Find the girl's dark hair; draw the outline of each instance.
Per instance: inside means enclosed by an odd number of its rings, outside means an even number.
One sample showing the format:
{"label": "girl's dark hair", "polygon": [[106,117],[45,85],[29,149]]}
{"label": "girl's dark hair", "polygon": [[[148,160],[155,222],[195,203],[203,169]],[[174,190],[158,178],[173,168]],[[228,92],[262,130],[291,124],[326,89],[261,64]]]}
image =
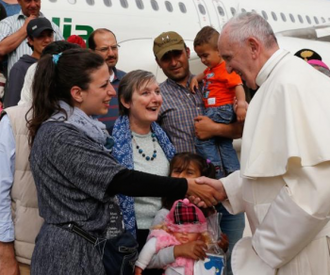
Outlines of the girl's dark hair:
{"label": "girl's dark hair", "polygon": [[32,145],[37,132],[42,123],[52,116],[52,114],[58,112],[66,112],[59,106],[59,101],[61,100],[73,107],[73,104],[70,91],[73,86],[78,86],[83,90],[87,90],[91,81],[90,74],[101,67],[105,62],[102,57],[85,49],[78,48],[76,49],[71,49],[63,52],[56,63],[53,60],[53,55],[49,54],[45,54],[38,62],[32,87],[32,96],[33,100],[31,109],[32,113],[32,118],[28,121],[29,137],[29,143]]}
{"label": "girl's dark hair", "polygon": [[[189,164],[193,163],[198,166],[199,169],[201,173],[201,176],[204,176],[215,179],[216,177],[216,173],[214,165],[212,163],[201,156],[197,154],[188,152],[185,152],[181,153],[177,153],[173,158],[170,163],[170,173],[169,171],[170,176],[174,168],[178,168],[182,171],[188,168]],[[171,209],[172,206],[175,200],[170,199],[163,196],[162,201],[162,206],[167,209]]]}

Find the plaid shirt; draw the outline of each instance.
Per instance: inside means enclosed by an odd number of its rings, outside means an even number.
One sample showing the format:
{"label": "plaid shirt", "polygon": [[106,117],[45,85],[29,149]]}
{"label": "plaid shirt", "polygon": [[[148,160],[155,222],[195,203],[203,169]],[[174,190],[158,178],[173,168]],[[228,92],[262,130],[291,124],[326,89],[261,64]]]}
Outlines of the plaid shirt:
{"label": "plaid shirt", "polygon": [[158,122],[170,138],[175,147],[176,152],[195,152],[194,139],[195,135],[194,126],[194,118],[203,114],[204,107],[203,106],[202,95],[200,91],[198,91],[194,94],[190,92],[189,86],[193,76],[191,74],[185,88],[174,81],[169,79],[160,84],[160,88],[163,99]]}

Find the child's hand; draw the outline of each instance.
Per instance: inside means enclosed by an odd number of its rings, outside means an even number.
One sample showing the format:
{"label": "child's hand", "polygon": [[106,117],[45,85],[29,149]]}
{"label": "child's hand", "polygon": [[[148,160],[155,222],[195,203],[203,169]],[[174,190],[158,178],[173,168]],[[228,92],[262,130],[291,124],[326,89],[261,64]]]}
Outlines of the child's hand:
{"label": "child's hand", "polygon": [[207,245],[203,241],[199,240],[195,240],[197,241],[192,241],[188,243],[175,246],[174,249],[174,256],[175,258],[180,257],[189,258],[195,260],[204,259],[206,256]]}
{"label": "child's hand", "polygon": [[236,113],[237,121],[239,122],[243,122],[245,119],[247,110],[245,109],[247,108],[240,106],[242,107],[238,106],[236,109]]}
{"label": "child's hand", "polygon": [[139,267],[135,266],[135,275],[142,275],[142,271],[144,271]]}
{"label": "child's hand", "polygon": [[217,243],[220,248],[225,252],[228,250],[229,244],[228,238],[226,234],[222,233],[221,234],[221,239],[217,242],[219,243]]}
{"label": "child's hand", "polygon": [[216,211],[215,207],[211,206],[213,207],[201,208],[201,209],[205,217],[208,217],[215,213],[216,213]]}
{"label": "child's hand", "polygon": [[236,114],[237,120],[239,122],[243,122],[245,120],[246,114],[248,107],[249,104],[244,100],[240,100],[239,102],[236,96],[234,99],[233,107]]}
{"label": "child's hand", "polygon": [[190,89],[192,93],[195,93],[195,90],[198,89],[199,85],[198,87],[198,81],[196,77],[193,77],[190,84]]}

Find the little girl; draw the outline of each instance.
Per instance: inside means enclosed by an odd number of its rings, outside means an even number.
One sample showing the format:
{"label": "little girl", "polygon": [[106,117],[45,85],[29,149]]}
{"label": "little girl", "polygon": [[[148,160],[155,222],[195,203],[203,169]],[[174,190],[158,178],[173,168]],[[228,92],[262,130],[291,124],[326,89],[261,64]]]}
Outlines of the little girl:
{"label": "little girl", "polygon": [[[157,213],[153,223],[152,230],[148,238],[148,242],[143,248],[136,264],[135,275],[140,275],[146,267],[150,268],[162,266],[166,270],[164,274],[193,274],[193,266],[195,260],[206,258],[206,243],[210,243],[211,239],[207,231],[207,221],[201,209],[192,204],[186,199],[184,200],[174,201],[167,198],[162,198],[163,208]],[[188,153],[180,153],[175,155],[170,164],[170,176],[175,177],[196,178],[201,176],[205,176],[215,178],[215,170],[214,166],[202,157],[196,154]],[[220,247],[225,251],[228,246],[228,241],[225,235],[221,235],[222,241]],[[214,213],[214,208],[209,208],[204,211],[206,215]],[[152,258],[157,253],[157,257]],[[154,262],[150,263],[151,259]]]}

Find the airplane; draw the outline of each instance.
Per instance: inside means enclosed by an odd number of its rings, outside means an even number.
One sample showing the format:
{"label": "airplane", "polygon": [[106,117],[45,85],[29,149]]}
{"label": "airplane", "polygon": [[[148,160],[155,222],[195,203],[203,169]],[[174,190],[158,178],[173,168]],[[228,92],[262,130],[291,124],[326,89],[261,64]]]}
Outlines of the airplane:
{"label": "airplane", "polygon": [[93,30],[99,28],[108,28],[114,32],[120,47],[118,68],[127,72],[136,69],[143,69],[153,72],[156,76],[158,81],[162,82],[166,77],[156,63],[152,50],[153,39],[164,31],[176,31],[183,37],[187,45],[191,50],[190,66],[192,73],[200,73],[204,68],[193,49],[193,41],[198,31],[205,25],[210,25],[221,32],[223,26],[235,13],[245,11],[255,11],[261,15],[270,23],[277,37],[280,47],[288,50],[293,54],[303,48],[309,48],[320,54],[324,62],[330,66],[330,17],[329,13],[330,7],[330,0],[269,0],[265,1],[257,0],[78,0],[42,0],[42,10],[47,18],[51,18],[62,30],[65,38],[73,34],[80,35],[85,41]]}

